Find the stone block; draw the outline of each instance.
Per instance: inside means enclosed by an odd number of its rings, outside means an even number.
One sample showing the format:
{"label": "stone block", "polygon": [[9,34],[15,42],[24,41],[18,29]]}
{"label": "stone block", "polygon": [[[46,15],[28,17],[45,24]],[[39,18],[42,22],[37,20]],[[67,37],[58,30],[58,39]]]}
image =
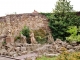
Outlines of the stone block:
{"label": "stone block", "polygon": [[26,47],[21,47],[21,51],[26,51]]}
{"label": "stone block", "polygon": [[6,43],[14,43],[14,38],[11,36],[7,36],[6,39]]}
{"label": "stone block", "polygon": [[20,51],[20,47],[15,47],[15,49],[18,53]]}

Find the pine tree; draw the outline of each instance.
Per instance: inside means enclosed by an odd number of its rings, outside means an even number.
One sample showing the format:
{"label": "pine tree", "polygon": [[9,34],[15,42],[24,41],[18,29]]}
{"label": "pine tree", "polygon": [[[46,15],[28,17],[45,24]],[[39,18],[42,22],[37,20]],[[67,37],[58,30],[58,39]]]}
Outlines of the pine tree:
{"label": "pine tree", "polygon": [[53,34],[54,39],[59,38],[63,40],[64,40],[67,35],[68,37],[68,33],[66,31],[68,26],[71,24],[72,20],[71,20],[73,16],[71,15],[74,14],[70,12],[73,12],[73,8],[71,4],[70,6],[70,1],[66,0],[58,0],[56,3],[55,8],[53,12],[53,19],[51,19],[49,25],[52,31],[52,36]]}

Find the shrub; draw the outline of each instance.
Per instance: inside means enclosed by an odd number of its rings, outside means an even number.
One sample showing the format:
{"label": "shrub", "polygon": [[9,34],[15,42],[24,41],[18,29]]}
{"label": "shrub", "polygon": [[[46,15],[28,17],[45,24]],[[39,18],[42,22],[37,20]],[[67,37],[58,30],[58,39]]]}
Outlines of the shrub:
{"label": "shrub", "polygon": [[58,60],[80,60],[80,52],[69,53],[66,49],[62,48],[63,51],[62,54],[61,54],[55,59]]}
{"label": "shrub", "polygon": [[28,27],[24,26],[24,27],[21,32],[21,34],[22,34],[28,38],[29,36],[30,38],[29,32],[30,34],[30,31]]}
{"label": "shrub", "polygon": [[28,27],[24,26],[24,27],[21,32],[22,35],[23,33],[24,37],[25,35],[27,39],[27,43],[31,43],[30,40],[30,31]]}
{"label": "shrub", "polygon": [[69,53],[65,53],[64,51],[64,53],[58,56],[56,60],[80,60],[80,52]]}
{"label": "shrub", "polygon": [[35,30],[34,33],[35,37],[37,42],[42,44],[46,42],[46,34],[44,30],[42,29],[38,29],[40,30]]}
{"label": "shrub", "polygon": [[78,34],[78,30],[77,26],[69,26],[67,32],[70,33],[70,36],[65,38],[67,39],[66,40],[70,42],[74,41],[79,42],[80,42],[80,34]]}

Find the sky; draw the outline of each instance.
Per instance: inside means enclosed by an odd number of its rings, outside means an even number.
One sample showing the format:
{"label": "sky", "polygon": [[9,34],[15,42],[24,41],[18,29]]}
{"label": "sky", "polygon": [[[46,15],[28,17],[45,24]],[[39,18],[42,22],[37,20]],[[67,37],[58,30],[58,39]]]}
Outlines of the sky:
{"label": "sky", "polygon": [[[31,13],[35,10],[39,12],[46,12],[44,13],[48,12],[52,12],[52,9],[56,8],[55,7],[56,1],[58,0],[0,0],[0,16],[4,16],[8,14],[14,14],[16,11],[17,14],[26,13]],[[80,4],[80,0],[68,0],[71,1],[71,5],[73,5],[74,10],[79,11],[80,11],[80,6],[79,8]]]}

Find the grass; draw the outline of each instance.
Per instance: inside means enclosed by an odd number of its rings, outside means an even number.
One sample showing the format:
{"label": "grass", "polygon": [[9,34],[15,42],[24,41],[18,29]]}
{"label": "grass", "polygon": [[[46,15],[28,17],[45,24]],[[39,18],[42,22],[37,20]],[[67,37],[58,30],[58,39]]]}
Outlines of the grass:
{"label": "grass", "polygon": [[56,57],[48,57],[43,56],[40,58],[35,59],[37,60],[56,60]]}

